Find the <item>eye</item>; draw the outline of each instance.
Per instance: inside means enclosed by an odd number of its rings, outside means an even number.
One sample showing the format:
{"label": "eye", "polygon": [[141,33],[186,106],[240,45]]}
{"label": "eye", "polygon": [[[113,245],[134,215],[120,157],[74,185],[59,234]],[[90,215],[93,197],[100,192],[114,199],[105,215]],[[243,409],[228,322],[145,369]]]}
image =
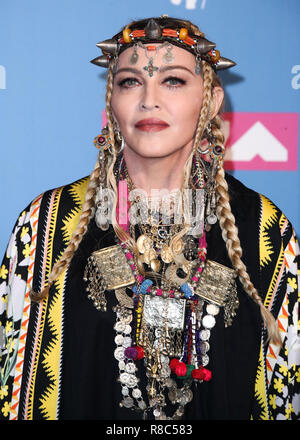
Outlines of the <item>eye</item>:
{"label": "eye", "polygon": [[118,82],[118,86],[121,88],[125,88],[126,89],[131,88],[139,84],[139,82],[136,78],[132,77],[128,77],[123,79]]}
{"label": "eye", "polygon": [[162,82],[166,83],[169,88],[176,88],[181,86],[187,83],[186,82],[184,79],[175,76],[171,76],[169,77],[168,77]]}

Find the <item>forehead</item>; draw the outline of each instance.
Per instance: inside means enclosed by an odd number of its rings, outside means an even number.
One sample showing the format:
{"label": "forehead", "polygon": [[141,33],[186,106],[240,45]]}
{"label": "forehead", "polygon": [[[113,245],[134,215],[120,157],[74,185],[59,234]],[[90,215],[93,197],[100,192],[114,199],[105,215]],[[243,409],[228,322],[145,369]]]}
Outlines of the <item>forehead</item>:
{"label": "forehead", "polygon": [[132,58],[135,51],[138,54],[135,66],[140,66],[149,62],[150,58],[152,58],[156,65],[162,64],[165,65],[171,65],[173,64],[180,65],[194,69],[195,65],[195,56],[186,50],[169,43],[168,44],[148,43],[141,46],[134,47],[132,46],[127,49],[120,54],[118,60],[118,68],[133,67]]}

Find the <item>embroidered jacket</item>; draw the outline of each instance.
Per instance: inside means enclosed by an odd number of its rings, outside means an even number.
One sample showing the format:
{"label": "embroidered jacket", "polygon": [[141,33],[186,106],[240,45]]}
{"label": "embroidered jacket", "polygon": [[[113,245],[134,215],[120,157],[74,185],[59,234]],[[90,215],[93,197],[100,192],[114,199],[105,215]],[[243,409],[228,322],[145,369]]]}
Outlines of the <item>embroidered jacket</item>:
{"label": "embroidered jacket", "polygon": [[[53,420],[60,418],[62,364],[63,360],[64,314],[64,295],[67,277],[67,270],[63,272],[50,291],[50,296],[38,305],[32,305],[28,294],[32,288],[39,290],[45,286],[53,264],[59,259],[68,243],[78,222],[89,178],[84,178],[72,184],[49,191],[36,198],[20,215],[14,228],[0,271],[0,335],[1,349],[0,392],[0,418],[13,420],[20,419],[34,419],[38,413],[41,418]],[[295,234],[289,222],[282,212],[269,200],[264,196],[254,193],[258,211],[257,224],[259,240],[257,244],[259,253],[260,289],[265,305],[276,316],[283,343],[282,349],[266,342],[266,331],[262,327],[260,351],[257,367],[252,414],[252,419],[298,419],[300,414],[300,365],[299,310],[299,250]],[[230,187],[239,188],[234,178],[227,177]]]}

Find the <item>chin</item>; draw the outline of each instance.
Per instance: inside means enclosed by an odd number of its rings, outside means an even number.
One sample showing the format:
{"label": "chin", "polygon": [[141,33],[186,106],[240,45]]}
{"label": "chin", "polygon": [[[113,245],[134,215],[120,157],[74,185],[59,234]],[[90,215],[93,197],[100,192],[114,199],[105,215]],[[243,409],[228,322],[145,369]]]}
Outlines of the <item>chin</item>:
{"label": "chin", "polygon": [[162,145],[158,145],[154,147],[152,146],[154,145],[141,145],[137,148],[128,147],[124,147],[131,153],[144,158],[161,158],[171,155],[176,151],[168,149],[164,146]]}

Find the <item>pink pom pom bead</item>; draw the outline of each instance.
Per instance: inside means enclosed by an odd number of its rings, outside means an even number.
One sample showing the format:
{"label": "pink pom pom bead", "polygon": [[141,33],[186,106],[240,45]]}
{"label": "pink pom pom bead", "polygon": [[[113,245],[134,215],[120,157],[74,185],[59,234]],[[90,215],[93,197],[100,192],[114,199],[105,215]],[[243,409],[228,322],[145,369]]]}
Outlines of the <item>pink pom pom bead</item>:
{"label": "pink pom pom bead", "polygon": [[137,275],[137,277],[136,277],[138,282],[142,283],[144,281],[144,277],[141,275]]}

